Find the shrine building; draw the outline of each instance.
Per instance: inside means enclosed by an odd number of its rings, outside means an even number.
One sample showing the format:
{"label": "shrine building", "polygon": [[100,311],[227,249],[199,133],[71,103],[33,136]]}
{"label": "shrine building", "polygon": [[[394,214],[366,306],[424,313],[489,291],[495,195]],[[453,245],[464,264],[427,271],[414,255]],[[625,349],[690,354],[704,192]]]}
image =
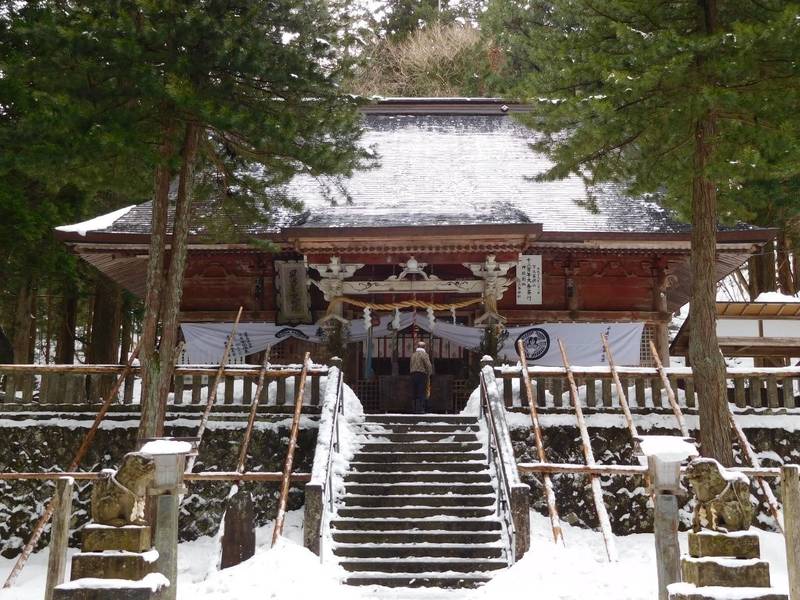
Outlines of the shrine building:
{"label": "shrine building", "polygon": [[[378,165],[342,179],[321,182],[309,176],[298,176],[284,190],[304,204],[302,212],[269,215],[264,223],[233,223],[236,240],[220,243],[207,233],[200,219],[192,228],[181,312],[188,352],[186,362],[214,362],[239,308],[243,307],[243,354],[255,355],[270,345],[272,362],[297,362],[308,349],[316,360],[324,360],[326,332],[341,321],[347,332],[346,378],[369,411],[405,410],[409,356],[417,339],[427,339],[435,370],[432,388],[433,406],[444,411],[458,410],[475,384],[476,370],[487,325],[493,327],[506,350],[500,354],[513,361],[513,344],[519,337],[544,357],[554,343],[552,330],[599,345],[599,332],[628,324],[618,334],[636,346],[620,364],[651,365],[651,339],[665,364],[669,361],[668,325],[672,313],[690,300],[690,227],[653,201],[627,197],[618,185],[587,186],[578,176],[545,183],[534,178],[549,167],[548,159],[529,148],[536,134],[518,123],[513,115],[527,108],[492,99],[387,99],[363,106],[364,145],[376,149]],[[151,205],[147,202],[84,223],[58,228],[57,236],[83,259],[139,297],[144,297]],[[719,280],[731,273],[775,235],[772,230],[741,226],[718,231],[716,272]],[[266,249],[252,240],[269,240],[277,250]]]}

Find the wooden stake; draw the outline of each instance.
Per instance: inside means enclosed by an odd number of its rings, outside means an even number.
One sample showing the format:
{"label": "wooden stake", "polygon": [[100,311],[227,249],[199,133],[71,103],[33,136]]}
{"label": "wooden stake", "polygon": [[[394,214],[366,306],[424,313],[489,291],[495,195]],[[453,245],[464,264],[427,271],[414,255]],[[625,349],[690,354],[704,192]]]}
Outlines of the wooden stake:
{"label": "wooden stake", "polygon": [[[214,378],[213,385],[209,390],[207,401],[198,429],[198,449],[205,431],[212,407],[216,400],[218,385],[224,373],[226,364],[228,360],[230,351],[234,340],[243,309],[243,307],[240,307],[229,337],[226,343],[221,360]],[[188,457],[185,472],[190,473],[193,468],[197,458],[197,454]]]}
{"label": "wooden stake", "polygon": [[274,546],[279,538],[282,534],[284,523],[289,490],[291,473],[293,466],[294,455],[297,443],[307,369],[310,361],[310,353],[306,352],[304,358],[302,371],[299,384],[296,392],[295,407],[287,452],[283,473],[277,514],[272,537],[272,546]]}
{"label": "wooden stake", "polygon": [[47,576],[44,600],[52,600],[55,587],[65,581],[67,551],[72,510],[73,489],[74,483],[73,478],[63,477],[56,481],[56,492],[54,496],[54,514],[50,540]]}
{"label": "wooden stake", "polygon": [[[771,513],[776,522],[778,529],[785,534],[784,518],[777,500],[768,482],[762,477],[756,475],[756,481],[765,497]],[[760,469],[760,462],[753,450],[742,428],[736,421],[734,415],[729,408],[729,416],[731,424],[735,432],[744,455],[753,468]]]}
{"label": "wooden stake", "polygon": [[690,436],[682,411],[678,403],[668,377],[665,371],[659,355],[654,343],[650,339],[650,348],[660,376],[663,385],[667,391],[668,399],[678,423],[681,434],[684,438],[689,438]]}
{"label": "wooden stake", "polygon": [[[546,454],[544,448],[541,428],[536,401],[533,395],[530,379],[528,372],[527,360],[522,339],[517,342],[517,349],[521,363],[526,395],[529,403],[531,421],[539,460],[542,464],[547,462]],[[555,495],[551,478],[549,474],[542,474],[545,490],[545,498],[547,503],[554,543],[557,543],[560,537],[562,544],[565,544],[563,533],[560,524],[560,520],[555,501]]]}
{"label": "wooden stake", "polygon": [[[96,434],[100,424],[107,413],[127,375],[131,370],[133,363],[138,357],[140,346],[139,342],[131,355],[124,369],[120,374],[110,392],[103,402],[89,430],[85,435],[82,443],[66,470],[75,471],[85,456]],[[27,562],[43,532],[46,525],[52,516],[55,509],[55,497],[53,497],[48,504],[47,508],[34,527],[31,536],[3,585],[3,589],[10,588]]]}
{"label": "wooden stake", "polygon": [[[563,343],[559,338],[559,345],[570,388],[570,392],[580,433],[585,461],[588,466],[595,466],[595,461],[577,390],[574,378]],[[590,480],[594,501],[609,562],[616,562],[618,557],[607,511],[604,503],[600,481],[597,475],[590,475]]]}
{"label": "wooden stake", "polygon": [[782,467],[782,495],[786,517],[786,535],[785,539],[786,545],[790,600],[800,600],[800,465],[787,465]]}
{"label": "wooden stake", "polygon": [[633,418],[627,400],[627,395],[619,377],[614,359],[607,338],[606,334],[601,334],[601,339],[608,361],[613,380],[617,391],[620,405],[624,414],[628,429],[634,441],[638,436],[638,432],[633,422]]}
{"label": "wooden stake", "polygon": [[237,464],[237,471],[241,473],[245,472],[245,466],[247,454],[251,438],[258,407],[264,384],[267,370],[269,366],[270,348],[266,349],[265,357],[259,375],[259,377],[254,397],[252,401],[247,426],[244,435]]}

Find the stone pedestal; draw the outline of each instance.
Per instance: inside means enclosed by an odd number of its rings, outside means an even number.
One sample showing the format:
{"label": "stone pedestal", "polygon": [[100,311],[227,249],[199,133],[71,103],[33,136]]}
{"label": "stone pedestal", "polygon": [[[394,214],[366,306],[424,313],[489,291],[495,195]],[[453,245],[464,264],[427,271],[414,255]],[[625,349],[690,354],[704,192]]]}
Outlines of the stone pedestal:
{"label": "stone pedestal", "polygon": [[89,524],[83,529],[82,548],[83,552],[100,552],[108,550],[121,550],[131,552],[144,552],[152,548],[151,530],[149,526],[130,525],[118,527],[105,525]]}
{"label": "stone pedestal", "polygon": [[155,563],[159,555],[156,551],[140,552],[133,552],[108,550],[101,552],[82,552],[72,557],[71,580],[86,578],[111,579],[119,579],[137,581],[154,572]]}
{"label": "stone pedestal", "polygon": [[760,549],[757,535],[746,532],[736,532],[728,534],[708,531],[689,534],[689,555],[682,557],[681,563],[683,578],[683,582],[669,585],[669,600],[729,600],[733,598],[737,600],[788,600],[788,595],[777,592],[771,587],[768,562],[760,560]]}
{"label": "stone pedestal", "polygon": [[53,600],[159,600],[164,590],[168,588],[168,581],[161,574],[152,574],[139,581],[115,580],[80,579],[72,582],[59,585],[54,590]]}
{"label": "stone pedestal", "polygon": [[152,549],[151,532],[150,527],[137,525],[115,526],[88,524],[84,530],[82,540],[82,551],[72,557],[70,576],[71,582],[55,587],[53,600],[150,600],[161,599],[169,586],[168,580],[157,572],[158,551]]}

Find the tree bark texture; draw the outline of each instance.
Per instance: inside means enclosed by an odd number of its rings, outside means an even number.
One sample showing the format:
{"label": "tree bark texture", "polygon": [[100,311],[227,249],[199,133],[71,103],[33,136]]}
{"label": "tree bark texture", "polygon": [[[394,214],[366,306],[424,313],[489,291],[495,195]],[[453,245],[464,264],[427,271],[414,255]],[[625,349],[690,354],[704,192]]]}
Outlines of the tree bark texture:
{"label": "tree bark texture", "polygon": [[[196,124],[190,123],[186,125],[181,155],[181,164],[172,230],[169,268],[164,279],[163,259],[166,234],[161,237],[161,284],[166,286],[159,296],[159,313],[162,333],[158,351],[154,351],[143,372],[148,374],[147,392],[143,387],[142,414],[138,437],[156,437],[163,434],[163,424],[168,394],[170,390],[175,358],[175,350],[178,334],[178,320],[188,248],[188,237],[191,213],[192,187],[194,176],[194,168],[198,151],[201,130]],[[148,276],[148,296],[150,292],[150,280]],[[151,304],[146,302],[146,306],[150,309]],[[165,232],[167,223],[165,218],[164,226]],[[151,238],[151,252],[154,245]]]}
{"label": "tree bark texture", "polygon": [[173,172],[170,164],[174,151],[172,127],[166,126],[164,132],[164,138],[160,150],[160,162],[155,171],[154,194],[152,205],[152,217],[147,269],[146,290],[144,305],[146,309],[143,317],[140,357],[142,367],[141,416],[138,434],[139,438],[154,437],[156,433],[156,420],[158,409],[158,396],[157,392],[160,363],[156,346],[162,291],[164,284],[164,268],[168,219],[169,193]]}
{"label": "tree bark texture", "polygon": [[691,258],[692,287],[689,319],[690,332],[689,354],[698,395],[701,450],[703,456],[714,458],[726,466],[733,466],[730,426],[728,413],[725,363],[719,348],[716,330],[716,231],[717,225],[715,184],[704,175],[713,147],[715,129],[713,117],[709,115],[697,122],[695,128],[694,173],[692,195],[692,217]]}
{"label": "tree bark texture", "polygon": [[[111,280],[103,275],[98,275],[95,285],[95,295],[91,329],[92,333],[89,345],[87,349],[87,362],[91,364],[111,364],[117,360],[119,348],[122,294],[121,287]],[[104,398],[114,385],[115,376],[95,376],[90,379],[90,389],[89,393],[90,401],[97,402]]]}
{"label": "tree bark texture", "polygon": [[796,282],[792,273],[791,256],[791,244],[786,234],[785,229],[782,229],[778,236],[777,245],[777,265],[779,286],[782,293],[789,295],[794,295],[797,291]]}
{"label": "tree bark texture", "polygon": [[75,334],[77,321],[78,301],[77,295],[74,290],[64,290],[64,295],[62,299],[61,314],[59,319],[58,330],[56,341],[56,353],[55,362],[59,364],[73,364],[75,361]]}
{"label": "tree bark texture", "polygon": [[26,280],[20,288],[17,295],[14,318],[13,338],[12,343],[15,363],[30,363],[33,359],[33,339],[31,334],[34,317],[33,313],[34,309],[35,291],[31,280]]}

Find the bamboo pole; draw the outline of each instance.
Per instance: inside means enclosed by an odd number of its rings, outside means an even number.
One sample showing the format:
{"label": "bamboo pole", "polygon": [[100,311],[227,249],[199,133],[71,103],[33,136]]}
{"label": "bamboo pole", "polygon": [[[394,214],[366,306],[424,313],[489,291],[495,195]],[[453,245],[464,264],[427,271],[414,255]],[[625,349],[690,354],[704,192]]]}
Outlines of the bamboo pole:
{"label": "bamboo pole", "polygon": [[[233,325],[231,333],[226,343],[212,386],[209,390],[207,401],[198,429],[198,449],[205,431],[212,407],[216,400],[218,385],[224,373],[225,368],[236,333],[237,328],[244,308],[240,306],[237,316]],[[197,453],[188,457],[185,473],[191,473],[197,458]]]}
{"label": "bamboo pole", "polygon": [[[16,375],[35,374],[33,375],[60,374],[117,375],[126,369],[126,365],[109,364],[83,365],[54,365],[34,364],[32,365],[0,365],[0,374]],[[174,375],[216,375],[219,371],[219,365],[176,365],[174,369]],[[224,365],[222,373],[228,376],[256,377],[260,376],[261,368],[257,366]],[[295,368],[278,368],[278,365],[273,365],[275,369],[267,371],[266,375],[271,378],[286,378],[298,376],[302,370]],[[141,373],[141,366],[130,367],[128,374],[137,375]],[[326,369],[309,369],[309,373],[325,374]]]}
{"label": "bamboo pole", "polygon": [[[229,471],[204,471],[200,472],[184,474],[184,481],[234,481],[238,480],[249,481],[278,482],[282,480],[283,472],[272,471],[274,472],[257,471],[249,472]],[[102,472],[88,472],[72,471],[70,472],[46,472],[42,473],[30,472],[0,473],[0,481],[34,480],[45,481],[54,481],[68,476],[76,480],[94,481],[101,477]],[[310,473],[293,473],[291,477],[293,481],[301,482],[310,480]]]}
{"label": "bamboo pole", "polygon": [[690,436],[682,411],[678,403],[673,389],[664,368],[654,343],[650,339],[650,348],[660,377],[663,385],[666,389],[668,399],[676,418],[681,434],[685,438],[689,438]]}
{"label": "bamboo pole", "polygon": [[[756,476],[756,481],[765,497],[771,513],[780,531],[785,534],[785,526],[782,512],[775,496],[768,482],[762,476]],[[760,468],[760,462],[753,451],[748,439],[741,426],[737,423],[733,414],[729,406],[728,411],[731,424],[737,436],[742,452],[752,467],[756,469]]]}
{"label": "bamboo pole", "polygon": [[[649,467],[638,465],[617,465],[597,464],[591,467],[583,464],[563,463],[517,463],[518,470],[522,473],[540,473],[582,475],[594,474],[599,475],[630,476],[642,476],[647,474]],[[757,469],[750,467],[734,467],[726,469],[729,471],[738,472],[751,477],[780,478],[781,470],[777,467],[761,467]],[[681,472],[685,474],[687,466],[681,466]]]}
{"label": "bamboo pole", "polygon": [[[520,339],[517,344],[517,349],[521,362],[526,395],[529,403],[531,422],[538,456],[541,463],[547,462],[546,454],[544,448],[542,432],[535,399],[533,395],[530,379],[527,373],[527,360],[523,343]],[[547,504],[554,543],[561,539],[562,544],[565,544],[563,533],[555,501],[555,495],[551,477],[547,474],[543,474],[543,481],[545,489],[545,497]]]}
{"label": "bamboo pole", "polygon": [[274,547],[278,539],[282,534],[284,523],[290,483],[290,477],[293,466],[294,454],[296,448],[299,429],[299,425],[302,408],[307,369],[310,359],[310,353],[306,352],[304,357],[303,366],[303,370],[298,387],[296,391],[295,407],[289,441],[284,468],[282,481],[279,499],[278,510],[272,536],[272,546]]}
{"label": "bamboo pole", "polygon": [[617,390],[619,402],[622,410],[624,414],[627,426],[634,443],[638,436],[638,432],[634,422],[627,399],[627,395],[619,376],[606,334],[602,333],[601,340],[608,360],[609,366],[615,386]]}
{"label": "bamboo pole", "polygon": [[[139,354],[140,344],[137,344],[124,369],[117,379],[109,394],[104,400],[92,425],[85,435],[82,443],[66,471],[75,471],[85,456],[96,434],[100,424],[107,413],[128,373]],[[25,565],[42,534],[56,507],[56,499],[54,495],[49,502],[45,511],[34,526],[31,536],[3,585],[3,589],[10,588]]]}
{"label": "bamboo pole", "polygon": [[252,401],[248,421],[244,435],[237,463],[237,472],[244,472],[248,450],[256,417],[257,411],[265,380],[265,376],[269,365],[270,348],[268,346],[261,369],[254,397]]}
{"label": "bamboo pole", "polygon": [[[576,386],[575,381],[563,343],[559,338],[559,345],[570,388],[570,392],[580,433],[585,461],[588,466],[595,466],[595,461]],[[604,503],[600,481],[597,475],[590,475],[591,488],[601,530],[609,562],[616,562],[618,557],[607,511]]]}

